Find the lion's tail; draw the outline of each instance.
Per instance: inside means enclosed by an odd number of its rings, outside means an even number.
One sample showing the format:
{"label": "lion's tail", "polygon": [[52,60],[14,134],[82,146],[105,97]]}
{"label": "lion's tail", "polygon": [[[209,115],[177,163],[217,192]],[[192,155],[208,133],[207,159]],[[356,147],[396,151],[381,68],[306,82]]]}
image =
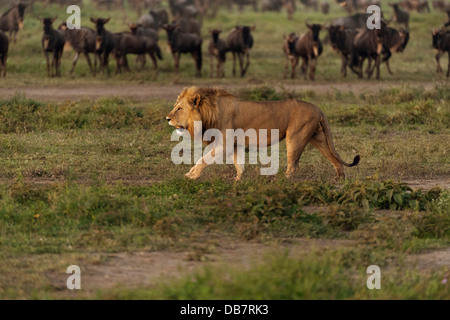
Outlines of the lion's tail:
{"label": "lion's tail", "polygon": [[324,113],[322,111],[321,113],[322,117],[320,123],[324,131],[329,148],[336,159],[343,165],[349,167],[357,166],[360,160],[360,156],[358,155],[355,156],[352,163],[350,164],[344,161],[337,152],[334,147],[334,146],[330,129],[327,119]]}

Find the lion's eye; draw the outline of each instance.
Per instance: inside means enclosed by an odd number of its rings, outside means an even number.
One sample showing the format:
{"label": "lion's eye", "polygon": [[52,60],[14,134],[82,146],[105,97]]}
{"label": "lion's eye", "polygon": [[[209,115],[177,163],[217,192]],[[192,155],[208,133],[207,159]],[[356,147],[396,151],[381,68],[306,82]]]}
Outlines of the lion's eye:
{"label": "lion's eye", "polygon": [[181,108],[179,108],[175,111],[177,112],[181,110]]}

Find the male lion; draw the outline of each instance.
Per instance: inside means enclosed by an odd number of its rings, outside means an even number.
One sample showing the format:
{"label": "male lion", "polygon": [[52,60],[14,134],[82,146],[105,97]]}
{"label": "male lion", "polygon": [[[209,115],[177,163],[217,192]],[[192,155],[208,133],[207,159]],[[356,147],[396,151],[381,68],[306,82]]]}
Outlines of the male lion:
{"label": "male lion", "polygon": [[[258,133],[260,129],[278,129],[279,137],[268,135],[267,140],[267,146],[271,145],[272,140],[276,142],[281,141],[286,138],[287,156],[288,164],[286,174],[288,178],[293,176],[298,169],[299,159],[308,141],[319,150],[333,165],[339,179],[344,177],[343,165],[350,167],[356,166],[360,159],[359,155],[355,156],[353,163],[349,164],[343,161],[334,147],[328,122],[323,112],[316,106],[307,102],[295,100],[260,102],[244,101],[221,89],[215,88],[192,87],[184,89],[178,97],[173,109],[166,118],[170,126],[174,126],[180,131],[188,130],[191,136],[194,137],[194,121],[202,121],[202,133],[209,129],[219,129],[226,138],[226,129],[255,129]],[[196,181],[211,161],[207,161],[217,153],[224,152],[223,147],[227,143],[223,143],[215,147],[198,161],[185,176]],[[231,150],[237,172],[236,181],[242,177],[244,170],[244,165],[236,162],[236,150]],[[261,143],[258,135],[258,145]]]}

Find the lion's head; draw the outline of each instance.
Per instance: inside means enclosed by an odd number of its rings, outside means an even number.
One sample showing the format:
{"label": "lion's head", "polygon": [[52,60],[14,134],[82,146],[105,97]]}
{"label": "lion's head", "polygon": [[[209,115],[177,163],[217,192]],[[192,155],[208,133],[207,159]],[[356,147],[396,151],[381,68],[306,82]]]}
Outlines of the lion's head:
{"label": "lion's head", "polygon": [[189,87],[183,90],[177,99],[172,110],[166,118],[171,126],[176,127],[179,132],[183,132],[185,129],[189,131],[192,137],[194,133],[194,121],[201,121],[203,131],[217,126],[219,106],[217,99],[221,96],[231,96],[229,93],[221,89],[215,88]]}

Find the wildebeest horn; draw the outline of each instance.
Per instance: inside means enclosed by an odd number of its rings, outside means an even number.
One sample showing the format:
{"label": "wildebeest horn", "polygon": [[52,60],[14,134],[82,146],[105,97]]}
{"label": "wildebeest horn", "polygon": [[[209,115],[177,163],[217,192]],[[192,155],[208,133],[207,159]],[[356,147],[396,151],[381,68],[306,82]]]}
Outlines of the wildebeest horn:
{"label": "wildebeest horn", "polygon": [[311,29],[312,27],[312,25],[307,22],[305,22],[305,25],[309,28]]}

